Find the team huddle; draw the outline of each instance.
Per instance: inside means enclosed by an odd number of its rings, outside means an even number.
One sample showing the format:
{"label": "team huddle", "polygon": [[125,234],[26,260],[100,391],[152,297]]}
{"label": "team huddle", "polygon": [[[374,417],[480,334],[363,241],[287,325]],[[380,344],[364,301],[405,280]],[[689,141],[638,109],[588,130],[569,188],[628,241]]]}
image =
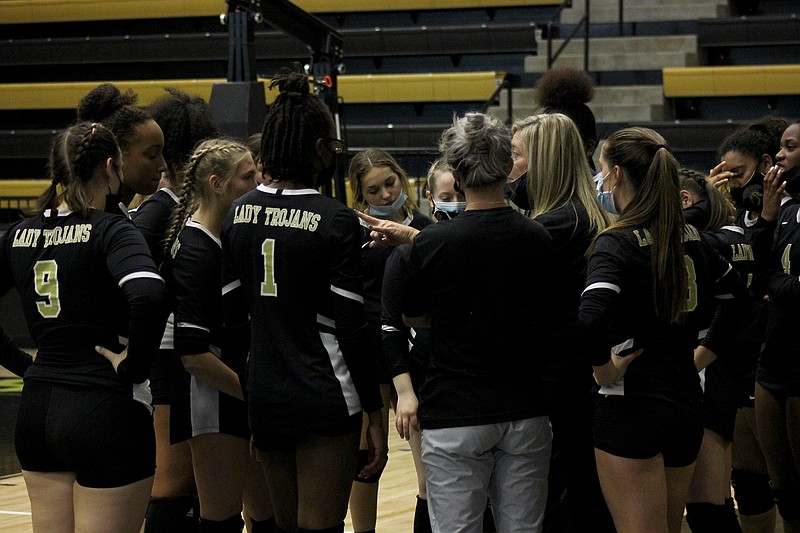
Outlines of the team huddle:
{"label": "team huddle", "polygon": [[318,192],[330,181],[344,147],[325,104],[311,93],[304,73],[285,69],[271,83],[279,91],[260,133],[244,141],[221,137],[203,100],[173,90],[146,108],[137,107],[136,96],[104,83],[81,99],[75,124],[54,137],[48,168],[50,183],[34,210],[0,236],[0,294],[16,287],[37,353],[22,352],[1,330],[0,365],[25,378],[14,441],[30,498],[34,532],[297,532],[342,532],[348,509],[356,533],[375,532],[378,489],[391,425],[411,446],[418,487],[414,532],[680,532],[684,515],[693,532],[768,532],[780,515],[786,532],[800,531],[800,360],[792,329],[800,318],[800,245],[800,123],[769,116],[735,131],[724,141],[709,175],[682,167],[662,136],[648,128],[626,128],[607,136],[594,163],[598,139],[594,118],[584,102],[559,99],[558,83],[572,84],[571,95],[586,90],[588,75],[554,68],[538,86],[541,111],[508,127],[489,115],[467,112],[444,131],[425,183],[424,210],[416,203],[407,174],[387,151],[372,147],[354,154],[348,166],[353,208]]}

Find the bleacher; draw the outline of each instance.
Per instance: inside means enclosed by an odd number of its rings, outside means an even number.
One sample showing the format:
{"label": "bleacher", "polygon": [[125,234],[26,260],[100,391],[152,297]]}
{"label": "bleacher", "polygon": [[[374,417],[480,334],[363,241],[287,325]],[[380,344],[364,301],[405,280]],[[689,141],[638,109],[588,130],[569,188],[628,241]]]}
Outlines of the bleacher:
{"label": "bleacher", "polygon": [[[550,0],[297,0],[297,5],[321,18],[343,35],[345,74],[339,77],[339,93],[344,102],[345,132],[350,147],[380,146],[393,152],[413,175],[420,175],[435,156],[437,137],[456,112],[488,108],[503,119],[526,116],[535,110],[530,88],[546,66],[545,44],[536,40],[561,1]],[[616,15],[618,0],[593,0],[589,65],[598,88],[591,106],[597,116],[601,135],[627,125],[646,125],[661,131],[687,164],[706,169],[720,140],[743,121],[770,113],[800,117],[798,93],[800,26],[791,1],[761,0],[761,13],[740,15],[724,0],[625,1],[625,18],[619,25]],[[78,98],[102,81],[115,80],[122,87],[136,90],[143,106],[162,93],[164,86],[179,87],[209,99],[212,82],[227,76],[228,35],[218,16],[226,10],[225,0],[0,0],[0,151],[0,180],[41,178],[52,132],[72,122]],[[256,27],[254,50],[258,75],[264,78],[292,61],[308,62],[309,52],[303,44],[265,25]],[[569,34],[582,11],[584,0],[573,0],[556,21],[556,36]],[[582,65],[582,42],[570,42],[556,64]]]}

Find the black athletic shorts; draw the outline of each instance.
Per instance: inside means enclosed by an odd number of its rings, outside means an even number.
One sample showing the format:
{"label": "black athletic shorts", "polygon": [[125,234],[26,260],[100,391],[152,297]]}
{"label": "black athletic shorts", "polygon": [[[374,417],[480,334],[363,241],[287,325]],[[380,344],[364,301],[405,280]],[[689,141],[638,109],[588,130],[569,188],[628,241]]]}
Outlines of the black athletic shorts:
{"label": "black athletic shorts", "polygon": [[363,416],[361,411],[345,420],[332,425],[303,433],[289,434],[277,432],[270,428],[264,427],[250,419],[254,445],[256,449],[264,452],[273,451],[280,451],[292,449],[305,438],[310,436],[329,437],[337,437],[361,431]]}
{"label": "black athletic shorts", "polygon": [[715,362],[707,367],[705,371],[705,389],[703,397],[702,415],[703,427],[711,430],[723,437],[727,442],[732,442],[736,416],[738,406],[734,381],[725,368]]}
{"label": "black athletic shorts", "polygon": [[594,444],[596,448],[619,457],[635,459],[646,459],[654,457],[661,453],[666,467],[682,467],[690,465],[696,460],[702,440],[703,432],[700,410],[682,407],[668,401],[648,398],[608,395],[598,399],[595,411],[594,424]]}
{"label": "black athletic shorts", "polygon": [[85,387],[32,380],[26,380],[21,397],[15,436],[16,453],[23,470],[38,472],[75,472],[77,484],[90,488],[110,488],[124,486],[153,476],[155,471],[155,441],[152,417],[148,408],[140,402],[109,389]]}

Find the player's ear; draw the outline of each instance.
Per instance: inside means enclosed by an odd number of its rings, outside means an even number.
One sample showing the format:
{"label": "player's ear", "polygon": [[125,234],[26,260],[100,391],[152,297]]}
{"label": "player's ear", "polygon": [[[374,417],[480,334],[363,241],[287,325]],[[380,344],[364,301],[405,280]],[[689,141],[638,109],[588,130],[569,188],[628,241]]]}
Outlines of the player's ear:
{"label": "player's ear", "polygon": [[222,194],[223,183],[220,177],[216,174],[212,174],[209,178],[209,186],[212,191],[217,194]]}

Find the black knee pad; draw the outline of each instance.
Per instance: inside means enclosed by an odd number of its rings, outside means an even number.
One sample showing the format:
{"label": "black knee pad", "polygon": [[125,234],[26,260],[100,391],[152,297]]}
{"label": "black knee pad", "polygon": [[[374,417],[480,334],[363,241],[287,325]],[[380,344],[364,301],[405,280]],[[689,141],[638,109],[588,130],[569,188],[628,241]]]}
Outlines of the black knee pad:
{"label": "black knee pad", "polygon": [[276,526],[276,522],[274,516],[265,520],[259,521],[255,520],[250,517],[251,526],[250,533],[275,533],[277,529]]}
{"label": "black knee pad", "polygon": [[315,530],[311,530],[302,528],[298,528],[298,533],[343,533],[344,529],[344,522],[335,526],[332,526],[328,528]]}
{"label": "black knee pad", "polygon": [[144,533],[197,533],[199,529],[199,503],[196,497],[180,497],[176,498],[162,498],[150,500],[147,512]]}
{"label": "black knee pad", "polygon": [[356,471],[356,476],[354,477],[354,481],[365,483],[369,483],[373,484],[378,482],[383,472],[383,469],[369,477],[364,479],[358,477],[358,473],[367,465],[369,464],[369,452],[366,450],[359,450]]}
{"label": "black knee pad", "polygon": [[202,518],[200,520],[200,533],[241,533],[244,526],[244,522],[240,514],[236,514],[222,521],[215,521]]}
{"label": "black knee pad", "polygon": [[726,500],[725,504],[718,505],[704,502],[694,502],[686,504],[686,521],[693,533],[743,533],[738,521],[732,500]]}
{"label": "black knee pad", "polygon": [[764,474],[755,473],[737,469],[732,469],[731,476],[731,484],[734,489],[734,494],[740,515],[753,516],[762,514],[769,511],[774,507],[775,503],[768,476]]}
{"label": "black knee pad", "polygon": [[781,490],[773,488],[772,492],[779,513],[783,520],[791,522],[800,521],[800,490],[796,489],[792,490]]}

